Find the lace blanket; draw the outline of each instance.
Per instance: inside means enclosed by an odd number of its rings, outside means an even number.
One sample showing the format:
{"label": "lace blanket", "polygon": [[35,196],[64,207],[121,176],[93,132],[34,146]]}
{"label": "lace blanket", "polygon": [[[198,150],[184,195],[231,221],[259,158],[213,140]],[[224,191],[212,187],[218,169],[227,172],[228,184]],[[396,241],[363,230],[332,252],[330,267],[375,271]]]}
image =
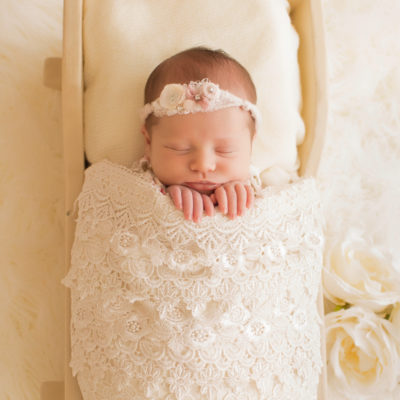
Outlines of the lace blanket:
{"label": "lace blanket", "polygon": [[280,187],[266,187],[256,198],[254,207],[243,216],[232,220],[218,213],[213,217],[204,217],[200,224],[184,220],[181,211],[175,209],[170,198],[162,193],[149,172],[143,172],[139,166],[130,170],[103,160],[87,170],[83,190],[78,199],[79,210],[70,271],[63,282],[71,288],[72,304],[71,338],[72,344],[71,366],[78,379],[84,400],[191,399],[243,400],[247,399],[306,400],[316,399],[319,374],[322,365],[320,351],[320,320],[317,310],[317,300],[322,262],[323,226],[319,196],[314,179],[308,178]]}

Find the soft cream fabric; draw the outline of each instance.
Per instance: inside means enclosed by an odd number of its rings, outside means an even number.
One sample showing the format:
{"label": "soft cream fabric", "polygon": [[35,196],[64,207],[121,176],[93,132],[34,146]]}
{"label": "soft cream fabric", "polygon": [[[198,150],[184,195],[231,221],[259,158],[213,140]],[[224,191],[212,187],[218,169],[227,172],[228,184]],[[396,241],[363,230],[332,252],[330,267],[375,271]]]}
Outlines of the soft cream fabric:
{"label": "soft cream fabric", "polygon": [[177,52],[196,45],[204,45],[214,48],[222,48],[244,65],[251,73],[258,91],[258,104],[265,119],[254,145],[253,163],[263,170],[272,166],[281,168],[276,172],[286,180],[296,169],[297,150],[295,144],[301,142],[304,134],[304,126],[299,114],[300,90],[297,57],[298,37],[290,22],[287,0],[262,0],[249,2],[226,0],[202,0],[161,2],[153,0],[132,1],[114,0],[86,0],[84,31],[85,59],[85,149],[90,162],[95,162],[105,158],[127,166],[142,155],[143,149],[138,110],[143,104],[143,94],[145,82],[152,69],[166,58]]}

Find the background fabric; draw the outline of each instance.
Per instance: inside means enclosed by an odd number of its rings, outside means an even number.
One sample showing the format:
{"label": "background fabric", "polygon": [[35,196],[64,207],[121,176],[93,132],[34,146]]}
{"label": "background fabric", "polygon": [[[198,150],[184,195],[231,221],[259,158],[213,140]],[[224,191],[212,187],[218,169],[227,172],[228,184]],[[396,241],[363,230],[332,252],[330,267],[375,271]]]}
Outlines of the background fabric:
{"label": "background fabric", "polygon": [[[52,56],[61,56],[62,0],[0,0],[0,322],[0,399],[38,400],[40,383],[47,380],[63,380],[63,290],[60,281],[64,274],[62,246],[63,242],[62,222],[63,215],[62,146],[60,111],[60,93],[44,87],[42,83],[43,59]],[[318,177],[321,185],[329,236],[334,237],[355,226],[373,237],[374,242],[386,248],[399,265],[400,210],[400,69],[398,62],[400,55],[400,24],[400,2],[396,0],[323,0],[327,37],[330,92],[328,134]]]}

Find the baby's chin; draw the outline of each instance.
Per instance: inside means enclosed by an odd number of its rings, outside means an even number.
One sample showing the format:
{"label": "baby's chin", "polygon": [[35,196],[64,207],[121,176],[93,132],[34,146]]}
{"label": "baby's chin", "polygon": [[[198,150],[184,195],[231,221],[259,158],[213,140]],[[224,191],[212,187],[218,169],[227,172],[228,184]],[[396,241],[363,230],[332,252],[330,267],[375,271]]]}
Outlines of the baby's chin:
{"label": "baby's chin", "polygon": [[213,193],[221,184],[220,183],[204,182],[186,182],[182,184],[184,185],[183,186],[189,187],[191,189],[195,190],[200,193],[203,194],[209,195]]}

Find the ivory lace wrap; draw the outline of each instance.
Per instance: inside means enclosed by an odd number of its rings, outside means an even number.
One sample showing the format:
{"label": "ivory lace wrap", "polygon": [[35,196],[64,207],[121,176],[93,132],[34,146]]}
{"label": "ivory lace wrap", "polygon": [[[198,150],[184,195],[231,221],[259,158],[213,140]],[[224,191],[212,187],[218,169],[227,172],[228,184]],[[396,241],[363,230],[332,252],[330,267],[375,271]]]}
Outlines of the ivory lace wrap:
{"label": "ivory lace wrap", "polygon": [[200,225],[184,219],[181,211],[175,209],[169,197],[161,193],[150,172],[143,172],[138,164],[131,170],[103,160],[87,170],[83,190],[78,199],[79,210],[70,271],[63,282],[71,288],[72,302],[71,338],[72,342],[71,366],[78,379],[84,400],[189,399],[243,400],[247,399],[306,400],[316,399],[321,362],[320,345],[320,321],[317,310],[317,300],[322,262],[323,226],[319,196],[314,179],[308,178],[286,186],[264,188],[256,199],[254,207],[243,216],[232,220],[218,213],[213,217],[204,217]]}

